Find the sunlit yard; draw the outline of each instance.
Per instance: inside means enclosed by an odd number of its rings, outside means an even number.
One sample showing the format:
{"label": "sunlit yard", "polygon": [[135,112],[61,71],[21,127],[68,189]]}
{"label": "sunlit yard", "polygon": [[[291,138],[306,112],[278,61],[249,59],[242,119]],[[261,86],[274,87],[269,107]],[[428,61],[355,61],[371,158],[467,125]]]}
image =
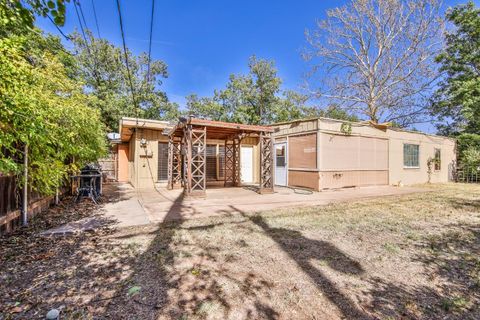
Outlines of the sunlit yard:
{"label": "sunlit yard", "polygon": [[[24,243],[33,235],[27,232],[3,239],[0,274],[2,281],[0,300],[3,319],[43,316],[50,307],[59,307],[68,319],[99,318],[117,318],[168,319],[232,319],[245,318],[294,319],[376,318],[385,319],[408,318],[443,318],[473,319],[480,317],[480,254],[480,185],[447,184],[427,187],[431,192],[381,198],[309,208],[247,214],[240,212],[229,217],[199,219],[158,226],[151,226],[51,239],[37,236],[34,242]],[[17,250],[24,244],[26,250]]]}

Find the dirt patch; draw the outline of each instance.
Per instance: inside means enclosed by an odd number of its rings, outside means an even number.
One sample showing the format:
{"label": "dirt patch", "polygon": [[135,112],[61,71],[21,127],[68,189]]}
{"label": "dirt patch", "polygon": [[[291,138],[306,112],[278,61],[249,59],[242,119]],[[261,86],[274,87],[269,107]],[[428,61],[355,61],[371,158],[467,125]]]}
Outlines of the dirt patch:
{"label": "dirt patch", "polygon": [[238,213],[231,216],[177,222],[165,225],[130,228],[115,231],[105,230],[90,234],[52,240],[40,238],[31,239],[21,234],[2,239],[2,258],[0,266],[0,318],[41,318],[51,307],[60,308],[65,319],[358,319],[480,319],[480,185],[447,184],[434,186],[434,192],[396,196],[308,208],[279,210],[257,214],[244,213],[234,207],[229,208]]}

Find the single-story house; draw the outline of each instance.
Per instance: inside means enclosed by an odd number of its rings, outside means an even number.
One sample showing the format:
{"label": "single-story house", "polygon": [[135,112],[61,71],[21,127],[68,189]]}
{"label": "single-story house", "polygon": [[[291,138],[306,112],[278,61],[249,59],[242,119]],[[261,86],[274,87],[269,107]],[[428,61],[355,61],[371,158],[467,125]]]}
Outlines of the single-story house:
{"label": "single-story house", "polygon": [[150,188],[156,185],[172,188],[183,186],[187,189],[189,194],[198,194],[203,195],[207,186],[237,186],[241,184],[255,184],[260,186],[260,192],[264,193],[273,191],[273,127],[248,125],[191,118],[182,119],[176,124],[164,121],[130,118],[121,118],[120,123],[120,142],[118,146],[118,181],[131,183],[135,188]]}
{"label": "single-story house", "polygon": [[456,158],[456,141],[450,138],[394,128],[386,125],[363,122],[352,122],[323,118],[315,118],[274,124],[275,166],[275,184],[285,186],[300,186],[317,190],[357,186],[382,185],[409,185],[430,182],[437,183],[451,180]]}
{"label": "single-story house", "polygon": [[172,188],[182,184],[192,192],[204,193],[209,185],[229,185],[252,184],[261,185],[260,189],[273,191],[273,185],[306,187],[314,190],[371,185],[406,185],[429,182],[448,182],[451,178],[456,156],[456,143],[454,139],[422,133],[402,130],[383,125],[362,122],[358,123],[324,118],[319,118],[278,123],[267,126],[255,126],[190,118],[174,123],[164,121],[130,118],[121,118],[120,123],[120,139],[117,158],[117,180],[130,183],[137,188],[150,188],[156,185]]}

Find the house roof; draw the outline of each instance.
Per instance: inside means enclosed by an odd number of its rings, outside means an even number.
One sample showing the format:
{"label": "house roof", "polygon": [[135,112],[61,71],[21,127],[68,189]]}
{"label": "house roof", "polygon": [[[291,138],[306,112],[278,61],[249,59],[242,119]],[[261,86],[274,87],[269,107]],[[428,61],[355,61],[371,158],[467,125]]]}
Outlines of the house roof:
{"label": "house roof", "polygon": [[147,119],[135,118],[123,117],[120,121],[119,128],[120,138],[122,142],[128,142],[130,139],[133,133],[136,128],[148,129],[159,130],[164,130],[166,129],[171,130],[175,125],[167,121],[153,120]]}
{"label": "house roof", "polygon": [[426,136],[446,139],[456,141],[455,138],[439,135],[427,133],[421,131],[409,130],[401,128],[391,126],[391,123],[381,123],[377,124],[370,120],[364,121],[353,121],[336,119],[323,117],[315,117],[311,118],[307,118],[299,119],[288,121],[273,123],[268,126],[274,127],[282,125],[311,121],[318,120],[322,120],[331,122],[335,122],[350,123],[356,126],[367,126],[376,128],[384,131],[389,130],[414,134],[420,134]]}
{"label": "house roof", "polygon": [[206,127],[207,135],[208,139],[226,139],[232,136],[239,134],[251,134],[270,133],[274,132],[274,128],[269,126],[251,125],[236,123],[217,121],[189,117],[181,119],[177,125],[173,128],[170,134],[175,136],[179,136],[183,135],[183,128],[188,125],[192,125],[194,127]]}

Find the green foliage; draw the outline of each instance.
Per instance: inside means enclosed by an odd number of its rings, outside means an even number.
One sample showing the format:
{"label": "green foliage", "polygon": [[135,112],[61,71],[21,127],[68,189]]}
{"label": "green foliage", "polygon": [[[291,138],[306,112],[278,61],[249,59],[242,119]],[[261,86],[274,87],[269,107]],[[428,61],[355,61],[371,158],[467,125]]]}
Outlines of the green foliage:
{"label": "green foliage", "polygon": [[322,109],[317,111],[316,116],[340,120],[343,120],[351,122],[358,122],[359,118],[355,115],[349,113],[337,105],[334,104],[329,106],[325,109]]}
{"label": "green foliage", "polygon": [[478,159],[479,161],[478,155],[480,155],[480,134],[462,133],[457,138],[458,160],[461,165],[474,166],[480,165],[480,163],[477,164]]}
{"label": "green foliage", "polygon": [[131,91],[127,77],[127,70],[124,60],[124,54],[121,48],[117,47],[104,39],[97,39],[88,31],[88,47],[82,37],[77,32],[71,36],[75,46],[75,57],[78,64],[78,76],[84,81],[86,91],[90,92],[95,98],[90,105],[99,110],[102,118],[109,131],[117,131],[120,118],[125,116],[164,120],[171,120],[179,117],[178,105],[169,101],[165,92],[158,90],[162,83],[162,79],[168,77],[167,66],[163,61],[153,60],[150,66],[150,81],[146,81],[147,74],[148,56],[144,53],[138,56],[133,55],[130,51],[127,52],[130,70],[131,71],[135,97],[138,108],[136,108],[132,100]]}
{"label": "green foliage", "polygon": [[105,153],[106,146],[104,129],[97,111],[87,106],[91,99],[82,91],[82,84],[70,77],[74,69],[74,60],[63,48],[57,38],[43,36],[36,30],[31,30],[21,35],[11,34],[0,38],[0,150],[0,172],[18,174],[23,171],[24,146],[28,145],[29,169],[29,184],[33,189],[45,194],[53,193],[69,174],[85,163],[96,160]]}
{"label": "green foliage", "polygon": [[446,76],[434,98],[432,113],[442,119],[451,119],[453,123],[439,126],[441,132],[447,134],[453,134],[460,132],[480,133],[480,10],[475,7],[472,1],[465,5],[460,5],[448,11],[447,18],[455,27],[452,32],[446,33],[446,46],[443,52],[435,60],[441,64],[441,71],[445,72]]}
{"label": "green foliage", "polygon": [[468,147],[470,148],[465,149],[462,154],[462,165],[473,168],[480,167],[480,149],[478,148]]}
{"label": "green foliage", "polygon": [[258,59],[253,55],[249,62],[249,73],[245,75],[231,75],[225,89],[214,92],[214,97],[198,97],[195,93],[187,97],[187,114],[214,120],[244,123],[249,124],[267,124],[304,118],[325,117],[350,121],[358,121],[357,117],[349,114],[337,106],[329,106],[326,110],[307,105],[308,97],[292,90],[281,90],[282,81],[278,76],[273,61]]}
{"label": "green foliage", "polygon": [[340,131],[346,135],[351,135],[352,131],[352,127],[351,123],[350,123],[345,122],[341,124],[341,126]]}
{"label": "green foliage", "polygon": [[292,91],[282,91],[280,88],[281,84],[281,80],[278,76],[273,62],[265,59],[258,59],[253,55],[249,61],[249,73],[245,75],[231,75],[225,89],[219,91],[215,91],[213,98],[200,98],[196,95],[191,95],[187,97],[187,113],[194,116],[206,118],[214,120],[235,122],[249,124],[265,124],[301,118],[304,114],[306,97]]}
{"label": "green foliage", "polygon": [[0,24],[3,28],[0,28],[0,37],[10,36],[8,35],[18,34],[30,31],[34,29],[35,14],[51,18],[58,26],[63,26],[65,19],[65,2],[70,2],[70,0],[58,0],[54,1],[36,0],[2,0],[0,3]]}

